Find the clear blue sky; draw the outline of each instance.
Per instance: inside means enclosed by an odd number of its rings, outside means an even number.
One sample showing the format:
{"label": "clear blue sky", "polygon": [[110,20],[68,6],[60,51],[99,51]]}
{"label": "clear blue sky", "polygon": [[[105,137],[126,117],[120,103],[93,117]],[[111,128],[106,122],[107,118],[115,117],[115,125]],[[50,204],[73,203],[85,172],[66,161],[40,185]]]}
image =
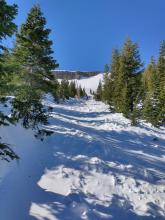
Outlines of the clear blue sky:
{"label": "clear blue sky", "polygon": [[103,70],[106,63],[110,62],[112,48],[116,47],[120,47],[128,36],[134,41],[139,43],[142,60],[147,64],[151,56],[157,56],[159,49],[160,42],[165,38],[165,0],[7,0],[8,3],[16,3],[19,7],[19,13],[15,22],[19,25],[24,22],[28,11],[34,3],[39,3],[47,20],[47,26],[52,29],[51,38],[54,43],[54,55],[60,65],[60,69],[77,70]]}

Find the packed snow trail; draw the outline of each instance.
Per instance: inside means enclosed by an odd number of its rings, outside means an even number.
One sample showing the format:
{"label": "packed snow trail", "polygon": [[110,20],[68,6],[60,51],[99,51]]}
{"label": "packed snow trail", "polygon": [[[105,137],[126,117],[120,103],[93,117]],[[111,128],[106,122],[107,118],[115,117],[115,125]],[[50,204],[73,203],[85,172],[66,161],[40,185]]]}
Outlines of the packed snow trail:
{"label": "packed snow trail", "polygon": [[50,124],[45,128],[54,132],[52,136],[49,137],[42,142],[33,137],[33,132],[29,130],[25,130],[19,126],[13,126],[0,128],[1,135],[8,142],[15,145],[15,149],[21,158],[19,162],[12,162],[8,164],[1,160],[0,169],[0,220],[77,220],[81,219],[98,220],[103,219],[126,220],[161,220],[165,219],[165,128],[156,129],[144,123],[136,127],[132,127],[129,120],[125,119],[121,114],[111,114],[108,109],[108,106],[90,99],[91,100],[71,100],[64,104],[55,104],[48,99],[44,104],[53,108],[50,117]]}

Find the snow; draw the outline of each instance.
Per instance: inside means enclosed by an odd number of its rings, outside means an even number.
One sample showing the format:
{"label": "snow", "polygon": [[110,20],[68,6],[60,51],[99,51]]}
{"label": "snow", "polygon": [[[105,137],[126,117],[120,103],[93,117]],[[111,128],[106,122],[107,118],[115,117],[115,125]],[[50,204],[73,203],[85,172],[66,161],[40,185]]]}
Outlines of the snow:
{"label": "snow", "polygon": [[14,150],[19,154],[21,160],[8,163],[0,160],[0,219],[5,220],[30,220],[34,219],[43,220],[77,220],[81,219],[96,220],[106,219],[125,220],[150,219],[162,220],[165,219],[165,127],[155,128],[149,124],[142,121],[138,127],[132,127],[130,121],[122,116],[122,114],[114,114],[110,113],[107,106],[101,102],[97,102],[92,99],[86,100],[80,100],[72,99],[65,103],[61,104],[54,104],[48,96],[43,104],[53,107],[49,121],[51,123],[43,128],[55,132],[49,137],[42,142],[34,138],[33,131],[23,129],[19,124],[16,126],[0,127],[0,132],[4,141],[14,146]]}
{"label": "snow", "polygon": [[[90,90],[96,92],[99,82],[100,81],[102,81],[104,76],[104,73],[99,73],[101,74],[97,74],[96,76],[85,78],[78,79],[72,80],[68,80],[71,81],[75,81],[78,86],[81,85],[82,88],[85,88],[87,94],[90,95]],[[61,79],[57,79],[59,80],[60,83],[61,81]]]}
{"label": "snow", "polygon": [[79,80],[75,80],[78,85],[81,85],[82,88],[86,88],[85,89],[88,95],[89,93],[90,95],[90,90],[94,91],[94,93],[97,89],[99,82],[100,81],[104,80],[103,79],[104,74],[102,73],[100,73],[93,77],[85,78]]}

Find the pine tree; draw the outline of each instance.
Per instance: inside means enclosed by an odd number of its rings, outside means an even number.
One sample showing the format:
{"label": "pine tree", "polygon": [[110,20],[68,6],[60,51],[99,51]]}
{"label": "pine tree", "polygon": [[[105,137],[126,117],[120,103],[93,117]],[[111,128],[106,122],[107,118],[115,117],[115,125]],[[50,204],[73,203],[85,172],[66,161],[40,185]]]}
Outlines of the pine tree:
{"label": "pine tree", "polygon": [[88,96],[87,96],[85,88],[83,88],[82,92],[83,90],[83,96],[81,97],[86,97],[88,100]]}
{"label": "pine tree", "polygon": [[[52,56],[53,52],[51,48],[53,42],[49,38],[50,30],[46,28],[46,20],[43,15],[39,6],[35,4],[32,8],[29,13],[26,21],[21,27],[20,31],[17,33],[15,46],[13,50],[13,61],[18,65],[18,69],[17,74],[19,77],[19,86],[15,93],[16,97],[13,104],[14,108],[13,112],[16,113],[13,115],[19,119],[23,120],[29,117],[28,111],[23,111],[26,110],[22,108],[21,105],[27,106],[27,109],[36,117],[29,116],[34,119],[38,117],[42,118],[44,124],[44,112],[43,107],[41,103],[43,95],[47,93],[51,93],[55,96],[57,95],[57,91],[54,90],[58,88],[58,83],[52,74],[52,70],[58,66],[56,62]],[[38,103],[39,109],[35,103]]]}
{"label": "pine tree", "polygon": [[161,44],[160,48],[160,52],[158,62],[158,67],[159,77],[161,81],[160,80],[160,85],[163,86],[165,85],[165,42],[164,40]]}
{"label": "pine tree", "polygon": [[107,103],[109,103],[109,99],[111,98],[110,87],[110,76],[108,72],[105,72],[103,78],[103,89],[102,100]]}
{"label": "pine tree", "polygon": [[5,53],[7,53],[7,49],[2,43],[3,39],[4,39],[7,37],[11,37],[14,33],[15,32],[17,27],[13,21],[15,17],[17,14],[17,5],[8,5],[5,0],[1,0],[0,3],[0,74],[0,81],[1,85],[0,90],[0,96],[4,95],[3,94],[3,92],[6,86],[6,78],[8,77],[8,73],[5,69],[4,67],[5,63]]}
{"label": "pine tree", "polygon": [[[4,51],[7,49],[3,46],[2,41],[7,37],[11,37],[16,30],[16,26],[14,22],[13,21],[17,13],[17,7],[14,3],[14,5],[8,5],[5,0],[1,0],[0,3],[0,86],[0,101],[1,103],[3,99],[5,102],[5,98],[3,97],[7,91],[9,89],[5,88],[7,87],[6,82],[7,82],[8,72],[5,71],[4,64]],[[8,145],[3,143],[0,143],[0,157],[1,159],[9,161],[11,159],[18,159],[18,157]],[[7,125],[8,123],[12,123],[13,119],[5,115],[0,111],[0,125]]]}
{"label": "pine tree", "polygon": [[71,81],[69,87],[69,93],[70,97],[74,98],[76,95],[77,91],[75,81]]}
{"label": "pine tree", "polygon": [[106,64],[104,68],[104,73],[109,73],[110,72],[110,68],[108,64]]}
{"label": "pine tree", "polygon": [[136,81],[134,89],[135,89],[136,93],[136,95],[134,99],[134,108],[132,114],[131,112],[131,117],[130,117],[132,125],[137,125],[139,121],[139,120],[142,116],[142,111],[144,99],[144,90],[143,86],[142,81],[143,72],[139,74],[136,77]]}
{"label": "pine tree", "polygon": [[152,59],[145,72],[144,73],[143,80],[145,91],[145,98],[144,103],[143,114],[145,119],[150,122],[155,126],[159,125],[158,124],[158,118],[160,110],[159,109],[159,96],[160,90],[159,85],[159,81],[156,62]]}
{"label": "pine tree", "polygon": [[77,84],[77,98],[79,98],[80,100],[82,93],[82,89],[80,85],[78,86]]}
{"label": "pine tree", "polygon": [[104,101],[109,104],[111,110],[114,110],[114,108],[117,102],[116,97],[118,97],[118,86],[118,80],[117,82],[119,72],[120,62],[120,55],[118,50],[116,49],[114,49],[112,53],[112,61],[109,70],[104,75],[103,91],[103,95],[102,96]]}
{"label": "pine tree", "polygon": [[80,98],[83,98],[85,96],[84,92],[86,91],[83,89],[82,88],[80,85],[79,88],[78,91],[79,89],[79,94]]}
{"label": "pine tree", "polygon": [[165,125],[165,41],[163,41],[160,48],[160,51],[158,63],[158,72],[159,88],[159,92],[160,90],[159,97],[159,113],[158,120],[160,125]]}
{"label": "pine tree", "polygon": [[95,100],[100,101],[102,100],[102,83],[100,79],[99,84],[97,90],[94,96],[95,98]]}
{"label": "pine tree", "polygon": [[119,82],[120,64],[120,52],[116,49],[114,49],[112,53],[112,61],[110,70],[111,74],[110,76],[109,91],[109,105],[111,106],[111,110],[114,110],[119,111],[119,105],[121,94],[120,96],[121,90],[121,83]]}
{"label": "pine tree", "polygon": [[12,5],[8,5],[5,0],[1,0],[0,3],[0,35],[0,52],[2,52],[5,48],[1,43],[3,39],[5,39],[7,37],[11,37],[16,30],[17,27],[13,21],[15,17],[17,14],[17,6],[16,4]]}
{"label": "pine tree", "polygon": [[53,42],[49,39],[50,29],[46,29],[46,19],[44,18],[40,8],[38,5],[32,7],[29,13],[25,24],[22,24],[20,31],[16,34],[16,44],[14,50],[14,56],[17,61],[20,65],[22,69],[22,73],[25,84],[43,90],[48,88],[46,84],[49,84],[50,80],[54,80],[54,77],[51,71],[57,67],[58,65],[52,56],[53,52],[51,48]]}
{"label": "pine tree", "polygon": [[130,117],[133,112],[134,108],[135,101],[137,96],[137,91],[136,87],[137,77],[139,73],[141,73],[142,62],[141,61],[138,49],[138,45],[134,43],[129,39],[127,39],[125,43],[121,54],[120,61],[120,70],[118,82],[120,86],[121,98],[121,102],[119,106],[119,111],[123,113],[125,116]]}
{"label": "pine tree", "polygon": [[65,79],[63,79],[60,84],[59,91],[59,98],[63,100],[65,99],[69,99],[70,93],[69,85],[69,81]]}

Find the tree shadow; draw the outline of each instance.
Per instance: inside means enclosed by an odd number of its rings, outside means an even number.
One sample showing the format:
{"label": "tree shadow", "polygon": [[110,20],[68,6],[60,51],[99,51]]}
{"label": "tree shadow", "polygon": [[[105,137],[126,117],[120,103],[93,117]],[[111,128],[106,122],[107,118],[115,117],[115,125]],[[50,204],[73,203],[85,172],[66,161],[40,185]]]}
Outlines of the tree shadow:
{"label": "tree shadow", "polygon": [[[88,139],[84,140],[85,138],[84,136],[74,140],[74,136],[75,135],[71,136],[71,141],[68,134],[68,144],[73,142],[75,146],[79,145],[78,149],[82,152],[83,146],[89,145],[88,151],[83,153],[84,155],[89,156],[97,156],[102,160],[109,161],[113,161],[119,164],[133,164],[132,173],[130,169],[126,174],[133,175],[134,178],[137,178],[154,183],[154,181],[159,180],[158,174],[151,172],[148,179],[147,178],[142,171],[147,168],[152,169],[164,174],[164,169],[165,163],[162,157],[165,151],[164,144],[165,141],[163,139],[159,139],[159,147],[154,149],[153,145],[154,145],[153,141],[153,137],[149,136],[146,134],[139,134],[132,132],[128,131],[111,131],[99,130],[80,124],[73,123],[72,120],[68,121],[62,120],[57,118],[53,118],[50,124],[55,124],[56,128],[51,127],[50,130],[56,133],[58,129],[58,125],[65,132],[66,128],[70,129],[71,128],[89,135],[93,138],[89,140]],[[69,156],[73,157],[74,152],[67,151],[72,155]],[[63,116],[65,115],[63,111]]]}

